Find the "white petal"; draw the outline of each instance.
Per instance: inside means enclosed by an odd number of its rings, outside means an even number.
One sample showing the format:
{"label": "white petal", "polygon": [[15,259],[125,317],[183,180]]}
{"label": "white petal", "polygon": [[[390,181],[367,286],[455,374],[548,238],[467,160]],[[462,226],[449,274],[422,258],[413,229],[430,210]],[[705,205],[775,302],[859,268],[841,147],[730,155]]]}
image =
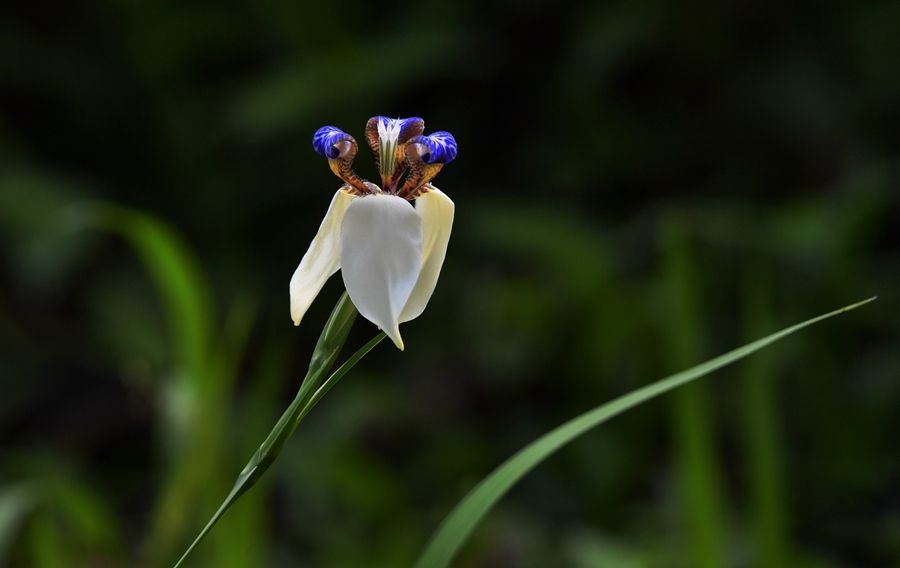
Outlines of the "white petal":
{"label": "white petal", "polygon": [[341,262],[343,279],[349,295],[360,314],[386,332],[400,350],[403,344],[399,331],[399,314],[407,302],[420,273],[422,254],[422,225],[420,217],[410,203],[396,195],[374,194],[355,199],[347,209],[341,229]]}
{"label": "white petal", "polygon": [[399,322],[406,322],[418,317],[424,310],[435,288],[445,256],[452,228],[455,208],[454,204],[448,196],[434,187],[416,199],[416,210],[422,220],[423,235],[422,266],[417,282],[405,306],[401,312]]}
{"label": "white petal", "polygon": [[353,195],[340,188],[335,195],[314,239],[293,275],[290,282],[290,304],[291,316],[295,325],[299,325],[303,316],[329,277],[340,268],[340,229],[347,207],[354,199]]}

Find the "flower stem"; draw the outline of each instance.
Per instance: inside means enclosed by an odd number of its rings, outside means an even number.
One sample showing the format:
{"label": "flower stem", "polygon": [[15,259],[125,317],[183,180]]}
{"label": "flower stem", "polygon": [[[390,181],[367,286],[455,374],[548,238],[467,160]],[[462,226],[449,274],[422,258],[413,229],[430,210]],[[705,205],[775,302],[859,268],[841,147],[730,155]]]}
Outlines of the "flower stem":
{"label": "flower stem", "polygon": [[180,566],[238,498],[252,488],[278,456],[289,438],[302,420],[322,397],[361,359],[386,336],[381,332],[355,353],[325,381],[326,374],[333,366],[355,320],[357,311],[345,292],[337,303],[319,338],[311,359],[308,371],[294,399],[244,468],[220,506],[177,562],[175,568]]}

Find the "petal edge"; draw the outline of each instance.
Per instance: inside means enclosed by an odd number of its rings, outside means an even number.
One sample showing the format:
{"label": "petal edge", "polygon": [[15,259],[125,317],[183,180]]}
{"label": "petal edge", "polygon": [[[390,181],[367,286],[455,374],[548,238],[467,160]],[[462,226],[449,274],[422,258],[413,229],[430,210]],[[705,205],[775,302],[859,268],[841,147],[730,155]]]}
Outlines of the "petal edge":
{"label": "petal edge", "polygon": [[432,186],[428,186],[428,191],[416,198],[416,211],[422,219],[423,234],[422,267],[416,283],[400,315],[399,321],[403,323],[416,318],[423,312],[435,289],[445,257],[454,219],[455,205],[447,195]]}
{"label": "petal edge", "polygon": [[341,229],[341,257],[342,275],[347,292],[360,314],[383,330],[401,351],[404,346],[399,330],[399,315],[407,302],[420,273],[422,258],[422,225],[420,216],[409,202],[395,195],[374,194],[357,198],[347,209]]}
{"label": "petal edge", "polygon": [[290,306],[291,316],[295,326],[299,325],[305,313],[329,277],[340,269],[340,230],[345,213],[349,205],[355,197],[342,187],[336,193],[332,200],[321,224],[307,251],[302,258],[290,281]]}

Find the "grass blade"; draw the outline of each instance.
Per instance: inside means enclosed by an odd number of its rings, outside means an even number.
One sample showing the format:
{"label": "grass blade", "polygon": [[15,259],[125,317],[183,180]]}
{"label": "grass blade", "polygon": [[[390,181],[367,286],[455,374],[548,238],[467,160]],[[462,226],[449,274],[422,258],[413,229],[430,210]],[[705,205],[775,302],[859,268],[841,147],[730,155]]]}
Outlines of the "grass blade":
{"label": "grass blade", "polygon": [[[776,384],[780,374],[779,361],[768,352],[754,358],[743,366],[741,400],[744,436],[746,473],[749,484],[750,514],[753,541],[752,564],[776,568],[792,565],[789,510],[790,500],[786,484],[785,467],[786,451],[782,443],[783,437]],[[773,320],[770,278],[764,266],[754,266],[744,278],[743,310],[747,337],[755,336]]]}
{"label": "grass blade", "polygon": [[[174,366],[169,380],[159,381],[160,437],[166,460],[166,467],[150,517],[149,527],[140,546],[141,562],[150,565],[162,565],[174,557],[177,540],[189,526],[199,503],[208,502],[218,495],[213,484],[207,483],[210,473],[221,467],[223,441],[221,437],[226,419],[236,367],[226,368],[216,352],[217,329],[212,290],[197,257],[177,229],[165,221],[143,211],[105,202],[87,202],[71,205],[61,216],[63,225],[75,230],[88,229],[98,230],[123,238],[149,273],[159,295],[167,317],[167,328],[164,333],[169,337]],[[247,314],[245,326],[248,330],[253,314]],[[229,355],[242,351],[237,349]]]}
{"label": "grass blade", "polygon": [[212,294],[195,257],[187,244],[174,228],[162,220],[140,211],[108,203],[93,202],[72,206],[68,212],[68,222],[108,231],[126,239],[150,273],[163,299],[173,338],[172,345],[178,358],[178,363],[186,369],[194,381],[210,381],[205,372],[207,360],[212,344],[213,315]]}
{"label": "grass blade", "polygon": [[24,482],[0,488],[0,565],[6,565],[7,558],[22,527],[35,507],[37,499],[35,488],[27,483]]}
{"label": "grass blade", "polygon": [[477,485],[446,517],[415,564],[416,568],[438,568],[448,566],[468,537],[488,511],[526,474],[555,452],[576,438],[613,417],[671,390],[719,369],[808,326],[871,302],[874,297],[794,325],[707,361],[696,366],[643,387],[587,412],[567,422],[534,441],[501,465]]}
{"label": "grass blade", "polygon": [[[683,553],[689,565],[699,568],[715,568],[728,565],[727,543],[728,521],[724,513],[725,507],[720,469],[716,453],[715,422],[711,386],[708,382],[695,382],[680,389],[671,396],[673,449],[680,529],[678,540],[683,543]],[[663,272],[660,282],[668,316],[663,323],[665,332],[662,338],[663,358],[668,369],[684,368],[709,356],[704,345],[703,283],[698,270],[693,243],[687,229],[687,221],[676,211],[665,216],[662,224]]]}

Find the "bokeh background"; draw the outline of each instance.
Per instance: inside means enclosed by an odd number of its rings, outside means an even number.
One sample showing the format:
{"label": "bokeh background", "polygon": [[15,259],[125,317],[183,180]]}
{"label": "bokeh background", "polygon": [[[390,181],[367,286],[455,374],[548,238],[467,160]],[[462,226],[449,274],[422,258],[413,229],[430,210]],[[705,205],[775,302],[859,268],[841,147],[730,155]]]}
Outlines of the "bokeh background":
{"label": "bokeh background", "polygon": [[[894,0],[799,2],[428,2],[386,7],[355,0],[332,3],[107,2],[29,2],[3,8],[0,39],[0,566],[165,566],[184,549],[296,391],[319,331],[343,286],[338,276],[329,282],[299,329],[289,320],[287,283],[339,183],[309,144],[317,127],[333,123],[359,139],[370,115],[424,116],[427,131],[450,130],[459,140],[459,156],[435,181],[458,205],[454,234],[439,286],[426,314],[405,326],[406,353],[383,343],[325,399],[302,425],[265,481],[233,508],[193,558],[195,566],[408,566],[447,511],[492,468],[541,433],[604,401],[801,319],[874,295],[878,303],[815,327],[698,383],[622,415],[566,448],[527,477],[480,526],[458,560],[458,566],[699,567],[734,566],[900,566],[900,353],[898,349],[900,84],[900,5]],[[360,318],[347,344],[348,352],[374,336],[375,327]],[[363,177],[376,177],[365,146],[355,164]]]}

